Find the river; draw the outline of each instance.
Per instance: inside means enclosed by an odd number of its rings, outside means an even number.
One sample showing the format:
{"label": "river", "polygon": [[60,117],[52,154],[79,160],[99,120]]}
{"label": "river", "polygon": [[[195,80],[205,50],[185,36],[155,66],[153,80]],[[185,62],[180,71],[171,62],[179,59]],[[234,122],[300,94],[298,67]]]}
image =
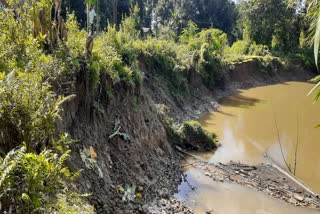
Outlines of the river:
{"label": "river", "polygon": [[[254,88],[246,90],[240,90],[235,95],[223,98],[219,103],[221,106],[218,111],[209,113],[200,117],[199,121],[205,129],[218,135],[221,146],[215,153],[197,154],[212,162],[228,162],[232,160],[252,164],[257,164],[272,160],[287,169],[285,162],[290,166],[291,172],[295,171],[298,178],[315,191],[320,193],[320,128],[315,128],[320,122],[320,103],[313,103],[313,96],[306,96],[313,85],[305,82],[286,82],[284,83]],[[216,213],[230,214],[269,213],[275,214],[296,213],[320,213],[313,210],[297,208],[274,199],[261,193],[233,184],[227,184],[215,183],[207,178],[198,170],[190,168],[186,170],[189,183],[197,187],[197,191],[192,191],[186,181],[179,187],[180,191],[177,198],[184,201],[198,213],[203,213],[212,209]]]}

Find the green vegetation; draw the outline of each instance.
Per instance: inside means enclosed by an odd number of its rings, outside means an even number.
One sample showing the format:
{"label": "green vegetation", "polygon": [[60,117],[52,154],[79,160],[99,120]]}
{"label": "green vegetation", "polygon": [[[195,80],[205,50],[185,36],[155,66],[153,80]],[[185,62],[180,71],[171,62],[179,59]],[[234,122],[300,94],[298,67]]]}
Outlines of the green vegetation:
{"label": "green vegetation", "polygon": [[195,121],[189,121],[185,122],[180,125],[174,123],[172,118],[167,115],[167,109],[163,106],[161,106],[165,108],[158,109],[161,116],[164,122],[169,141],[173,144],[187,150],[202,151],[211,151],[215,149],[219,146],[219,141],[218,143],[217,137],[214,133],[210,133],[203,129],[199,122]]}
{"label": "green vegetation", "polygon": [[[0,11],[0,23],[1,27],[0,34],[0,74],[0,166],[0,213],[80,213],[94,213],[93,207],[87,204],[82,196],[78,194],[71,182],[78,176],[78,172],[71,173],[65,165],[70,153],[68,146],[72,141],[67,135],[57,136],[56,129],[56,122],[59,118],[60,106],[64,99],[53,92],[50,82],[62,80],[73,74],[79,67],[79,53],[73,52],[65,52],[64,37],[51,28],[51,20],[45,16],[51,8],[51,1],[43,0],[30,5],[28,1],[21,5],[14,1],[7,1],[7,7]],[[40,10],[43,17],[34,17]]]}
{"label": "green vegetation", "polygon": [[189,122],[184,122],[181,126],[178,131],[178,133],[180,136],[183,144],[185,148],[191,147],[191,149],[201,151],[209,151],[213,149],[217,148],[218,144],[216,135],[211,133],[209,133],[202,128],[199,122],[195,121],[187,121]]}
{"label": "green vegetation", "polygon": [[[55,121],[59,118],[60,104],[64,101],[52,92],[48,83],[42,82],[40,77],[32,73],[22,73],[18,74],[12,71],[0,85],[0,123],[1,145],[0,170],[0,194],[1,212],[26,213],[50,213],[49,210],[64,214],[66,209],[70,213],[78,213],[71,208],[76,204],[80,210],[87,210],[91,207],[85,204],[72,186],[67,182],[76,178],[78,173],[73,174],[64,166],[64,162],[68,159],[70,152],[68,145],[72,142],[67,135],[62,135],[57,141],[54,137],[55,131]],[[71,195],[74,200],[70,200]],[[88,211],[83,213],[93,213]]]}
{"label": "green vegetation", "polygon": [[287,4],[290,2],[283,0],[250,0],[248,1],[241,1],[240,6],[240,12],[241,16],[240,21],[242,29],[244,29],[243,35],[245,39],[249,38],[259,44],[265,45],[275,51],[280,51],[287,52],[293,50],[297,48],[299,44],[300,29],[299,28],[299,16],[296,12],[296,4]]}
{"label": "green vegetation", "polygon": [[[69,156],[70,150],[68,150],[61,155],[50,150],[43,150],[40,154],[28,153],[25,145],[20,148],[9,152],[4,159],[0,159],[0,166],[1,170],[0,177],[0,188],[1,194],[0,201],[2,206],[0,211],[5,212],[22,213],[50,213],[54,212],[59,213],[72,213],[76,214],[78,210],[82,213],[93,213],[93,208],[83,202],[80,195],[77,194],[74,190],[75,188],[65,182],[72,181],[78,174],[71,174],[67,167],[64,166],[64,162]],[[78,206],[75,210],[74,206]]]}
{"label": "green vegetation", "polygon": [[25,141],[28,151],[39,151],[49,145],[52,145],[53,137],[55,130],[55,121],[59,116],[59,105],[63,99],[59,98],[56,98],[54,93],[52,92],[49,84],[45,82],[42,83],[40,78],[34,74],[24,73],[18,74],[13,72],[8,75],[6,79],[1,82],[0,87],[0,130],[2,138],[0,139],[0,143],[2,154],[5,154],[18,146]]}

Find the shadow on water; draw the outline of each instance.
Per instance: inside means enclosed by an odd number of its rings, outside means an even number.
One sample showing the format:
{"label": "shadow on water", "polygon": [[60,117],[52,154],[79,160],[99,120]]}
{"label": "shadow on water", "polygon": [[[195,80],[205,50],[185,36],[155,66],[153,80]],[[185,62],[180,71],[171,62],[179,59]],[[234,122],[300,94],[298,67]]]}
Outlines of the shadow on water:
{"label": "shadow on water", "polygon": [[[247,108],[255,105],[262,102],[262,100],[242,95],[241,93],[243,92],[239,91],[235,94],[235,95],[223,98],[219,100],[219,104],[222,106],[227,107],[232,107]],[[199,120],[203,126],[213,126],[216,124],[212,122],[216,120],[214,119],[215,115],[216,114],[208,113],[203,115],[199,118]],[[230,117],[234,117],[235,115],[220,109],[218,109],[214,112]]]}
{"label": "shadow on water", "polygon": [[232,117],[236,116],[233,114],[227,113],[218,109],[218,110],[215,111],[217,112],[224,115]]}
{"label": "shadow on water", "polygon": [[[215,115],[211,113],[207,113],[203,115],[197,120],[201,121],[202,126],[208,127],[210,126],[214,126],[217,124],[214,122],[212,122],[216,120],[214,119]],[[232,117],[236,116],[230,113],[225,112],[218,109],[216,110],[215,111],[215,112],[226,116]]]}
{"label": "shadow on water", "polygon": [[257,104],[263,101],[256,98],[249,97],[239,94],[241,93],[236,94],[236,95],[221,99],[220,102],[221,105],[223,106],[238,107],[245,108],[256,105]]}

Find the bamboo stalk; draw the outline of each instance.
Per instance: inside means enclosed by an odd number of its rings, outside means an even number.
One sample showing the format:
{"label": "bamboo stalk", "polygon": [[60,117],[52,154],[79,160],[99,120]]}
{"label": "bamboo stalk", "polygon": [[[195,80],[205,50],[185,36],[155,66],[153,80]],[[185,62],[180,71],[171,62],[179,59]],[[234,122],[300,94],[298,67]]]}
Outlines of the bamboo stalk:
{"label": "bamboo stalk", "polygon": [[293,174],[296,175],[297,159],[298,150],[299,142],[299,118],[297,114],[297,136],[295,149],[294,164],[294,170]]}
{"label": "bamboo stalk", "polygon": [[278,143],[280,147],[282,157],[288,170],[291,172],[292,172],[290,166],[287,161],[284,155],[284,154],[281,142],[280,134],[277,122],[275,115],[275,113],[273,113],[275,124],[277,133]]}

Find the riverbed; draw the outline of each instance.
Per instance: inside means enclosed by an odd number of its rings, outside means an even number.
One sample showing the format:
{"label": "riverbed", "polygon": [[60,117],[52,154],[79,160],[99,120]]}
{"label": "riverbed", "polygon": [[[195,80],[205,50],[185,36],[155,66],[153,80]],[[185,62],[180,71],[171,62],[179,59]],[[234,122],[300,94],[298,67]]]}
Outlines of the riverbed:
{"label": "riverbed", "polygon": [[[320,141],[320,128],[315,128],[320,122],[320,115],[318,114],[320,107],[320,103],[313,103],[313,96],[306,96],[313,85],[305,82],[284,82],[284,83],[238,91],[235,95],[224,98],[218,102],[221,106],[218,111],[209,113],[200,117],[199,121],[205,129],[218,135],[221,146],[215,153],[196,154],[211,162],[222,162],[226,163],[231,160],[251,164],[257,164],[264,162],[273,161],[285,169],[289,168],[299,179],[316,192],[320,192],[320,154]],[[207,178],[198,170],[190,168],[187,171],[189,183],[198,189],[192,191],[189,185],[185,181],[180,187],[180,192],[176,197],[184,201],[198,213],[203,213],[212,210],[216,213],[247,213],[318,213],[318,211],[298,208],[277,200],[258,192],[234,184],[216,183]]]}

